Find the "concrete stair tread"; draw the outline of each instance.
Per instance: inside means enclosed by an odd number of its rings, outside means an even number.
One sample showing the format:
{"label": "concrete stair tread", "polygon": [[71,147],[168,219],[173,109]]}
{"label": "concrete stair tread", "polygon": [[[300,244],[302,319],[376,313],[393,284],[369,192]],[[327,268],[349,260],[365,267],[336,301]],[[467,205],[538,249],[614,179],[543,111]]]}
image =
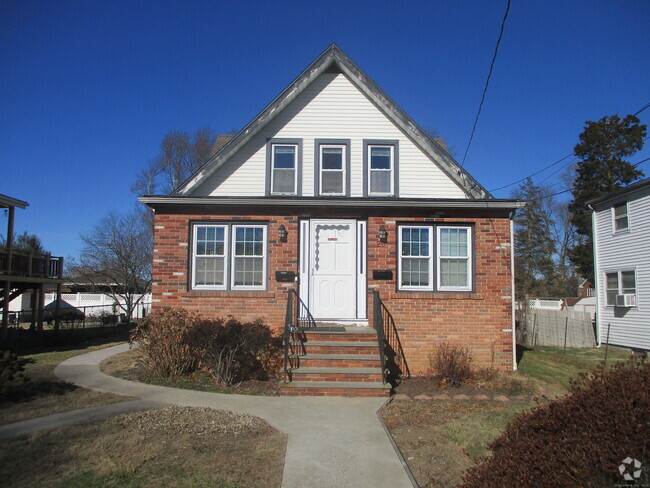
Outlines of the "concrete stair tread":
{"label": "concrete stair tread", "polygon": [[359,341],[355,342],[335,341],[307,341],[303,342],[295,342],[294,345],[304,345],[305,347],[314,346],[320,346],[343,347],[378,347],[378,343],[375,341]]}
{"label": "concrete stair tread", "polygon": [[375,389],[377,390],[390,389],[392,385],[379,382],[343,382],[321,381],[313,381],[311,382],[297,382],[285,383],[281,385],[281,388],[293,389],[294,388],[325,388],[348,389]]}
{"label": "concrete stair tread", "polygon": [[307,353],[299,356],[302,360],[317,359],[345,360],[355,360],[366,361],[370,360],[377,361],[379,360],[379,355],[369,354],[338,354],[334,353],[330,354],[314,353]]}
{"label": "concrete stair tread", "polygon": [[381,368],[377,367],[348,367],[344,368],[336,367],[301,367],[290,370],[294,374],[381,374]]}

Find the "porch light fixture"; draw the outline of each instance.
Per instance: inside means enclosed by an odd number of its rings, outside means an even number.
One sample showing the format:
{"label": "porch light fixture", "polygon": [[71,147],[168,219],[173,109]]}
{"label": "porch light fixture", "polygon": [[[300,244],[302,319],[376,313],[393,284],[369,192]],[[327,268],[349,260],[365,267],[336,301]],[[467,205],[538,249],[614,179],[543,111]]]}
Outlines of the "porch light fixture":
{"label": "porch light fixture", "polygon": [[278,230],[278,236],[281,242],[286,242],[287,240],[288,233],[286,228],[284,225],[280,225],[279,229]]}
{"label": "porch light fixture", "polygon": [[386,229],[384,225],[380,226],[379,231],[377,235],[377,238],[380,242],[385,243],[387,242],[388,234],[388,233]]}

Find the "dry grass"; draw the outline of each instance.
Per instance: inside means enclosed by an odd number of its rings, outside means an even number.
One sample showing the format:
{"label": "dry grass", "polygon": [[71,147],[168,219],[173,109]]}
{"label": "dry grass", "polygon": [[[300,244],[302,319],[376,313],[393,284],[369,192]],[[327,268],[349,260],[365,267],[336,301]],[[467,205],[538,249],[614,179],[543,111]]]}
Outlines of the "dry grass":
{"label": "dry grass", "polygon": [[0,447],[0,478],[5,485],[17,488],[47,487],[60,488],[79,488],[108,487],[135,488],[156,486],[173,488],[190,486],[197,487],[237,488],[250,487],[268,488],[280,486],[287,438],[257,417],[203,408],[173,407],[164,410],[126,415],[91,424],[38,433],[5,442]]}
{"label": "dry grass", "polygon": [[22,356],[33,361],[25,367],[25,374],[31,379],[29,383],[15,387],[7,398],[0,403],[0,425],[42,416],[81,408],[90,407],[127,400],[127,397],[84,389],[58,379],[53,372],[55,366],[68,358],[106,347],[115,346],[119,343],[110,343],[90,346],[83,346]]}

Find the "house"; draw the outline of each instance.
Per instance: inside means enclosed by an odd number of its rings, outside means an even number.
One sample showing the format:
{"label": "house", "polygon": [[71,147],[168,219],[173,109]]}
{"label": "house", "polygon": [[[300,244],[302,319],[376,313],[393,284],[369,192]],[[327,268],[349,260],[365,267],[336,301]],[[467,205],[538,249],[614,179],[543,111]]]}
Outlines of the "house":
{"label": "house", "polygon": [[[384,346],[390,350],[381,357],[399,356],[413,374],[429,369],[428,355],[443,341],[471,347],[477,364],[507,370],[515,369],[513,310],[512,216],[522,202],[494,198],[427,134],[337,46],[332,44],[255,118],[170,196],[143,196],[140,200],[155,211],[153,286],[153,306],[183,307],[213,318],[230,314],[242,318],[262,317],[274,330],[281,332],[287,321],[287,302],[294,291],[300,300],[300,318],[308,317],[308,325],[323,326],[311,339],[311,346],[338,342],[356,356],[365,352],[354,349],[335,331],[346,331],[348,340]],[[330,367],[329,356],[300,368]],[[373,334],[379,324],[385,328],[385,341]]]}
{"label": "house", "polygon": [[597,327],[599,338],[599,344],[607,343],[642,351],[650,351],[650,245],[650,178],[646,178],[588,203],[593,211],[592,216],[597,305]]}

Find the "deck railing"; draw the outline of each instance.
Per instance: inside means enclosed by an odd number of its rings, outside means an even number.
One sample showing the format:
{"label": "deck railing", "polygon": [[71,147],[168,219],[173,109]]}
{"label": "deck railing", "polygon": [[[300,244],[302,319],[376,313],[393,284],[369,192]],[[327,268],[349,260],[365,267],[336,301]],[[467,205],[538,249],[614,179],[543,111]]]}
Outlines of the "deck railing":
{"label": "deck railing", "polygon": [[381,299],[378,291],[373,290],[373,325],[377,333],[378,342],[380,354],[382,373],[384,377],[384,382],[393,384],[403,377],[410,377],[410,372],[393,317]]}
{"label": "deck railing", "polygon": [[16,251],[12,249],[0,248],[0,275],[8,275],[32,278],[44,278],[51,279],[62,278],[63,274],[63,257],[57,257],[46,255],[38,255]]}

